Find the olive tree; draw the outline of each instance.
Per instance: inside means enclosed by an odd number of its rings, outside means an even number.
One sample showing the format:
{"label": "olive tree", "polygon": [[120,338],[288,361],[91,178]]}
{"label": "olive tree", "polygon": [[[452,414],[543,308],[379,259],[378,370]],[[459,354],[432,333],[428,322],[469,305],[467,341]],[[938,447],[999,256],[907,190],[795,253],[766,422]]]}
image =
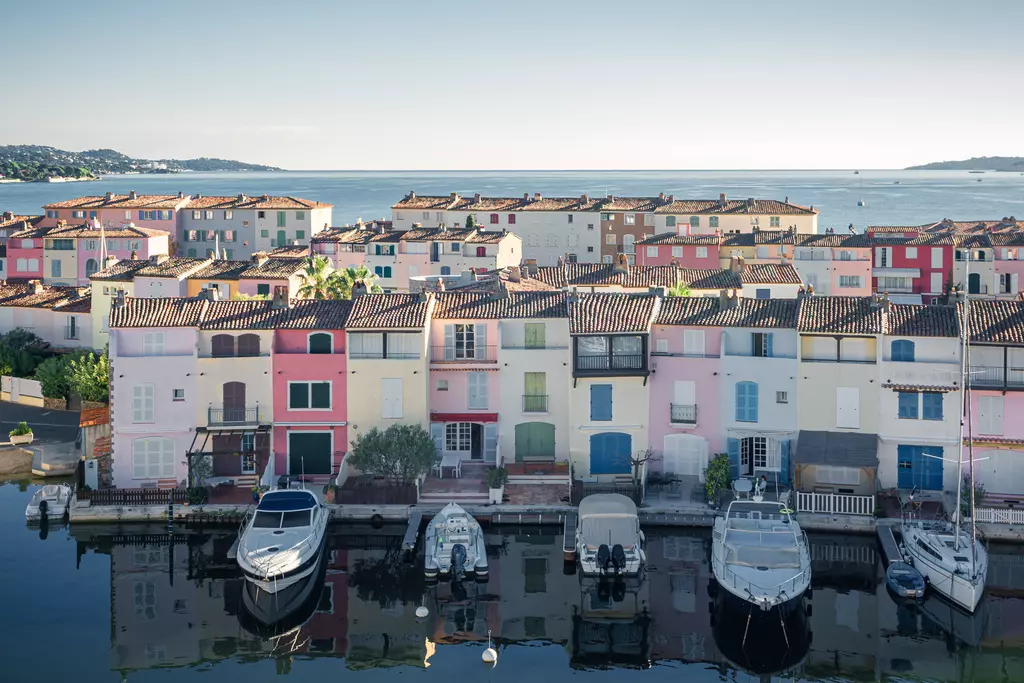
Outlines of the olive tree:
{"label": "olive tree", "polygon": [[348,462],[354,467],[365,473],[383,477],[393,484],[411,484],[419,477],[428,473],[435,463],[437,456],[436,446],[428,431],[420,425],[393,424],[383,431],[375,427],[353,440]]}

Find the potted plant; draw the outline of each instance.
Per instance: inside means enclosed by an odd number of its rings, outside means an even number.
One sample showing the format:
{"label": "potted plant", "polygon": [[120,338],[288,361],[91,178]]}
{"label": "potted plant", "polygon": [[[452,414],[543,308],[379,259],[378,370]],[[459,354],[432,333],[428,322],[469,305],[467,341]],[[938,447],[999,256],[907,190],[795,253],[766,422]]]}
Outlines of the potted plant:
{"label": "potted plant", "polygon": [[489,502],[493,504],[500,504],[503,499],[503,493],[504,487],[508,480],[508,471],[503,467],[492,467],[487,470],[485,478],[489,489]]}
{"label": "potted plant", "polygon": [[708,466],[705,470],[705,490],[708,504],[717,508],[718,499],[721,492],[729,489],[731,482],[731,464],[727,453],[719,453],[709,460]]}
{"label": "potted plant", "polygon": [[11,443],[15,445],[27,445],[32,443],[34,438],[33,432],[26,422],[22,421],[12,430],[9,433]]}
{"label": "potted plant", "polygon": [[252,493],[253,501],[258,503],[263,495],[270,487],[266,485],[260,484],[256,484],[252,489]]}

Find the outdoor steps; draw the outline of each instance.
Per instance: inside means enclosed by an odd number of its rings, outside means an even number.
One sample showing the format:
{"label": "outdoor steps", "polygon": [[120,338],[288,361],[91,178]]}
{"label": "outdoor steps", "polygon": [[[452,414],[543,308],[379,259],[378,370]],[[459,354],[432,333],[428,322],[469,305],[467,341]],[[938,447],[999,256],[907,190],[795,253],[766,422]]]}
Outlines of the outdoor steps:
{"label": "outdoor steps", "polygon": [[513,485],[558,485],[569,486],[569,479],[568,475],[524,474],[526,475],[510,475],[508,479],[508,484]]}
{"label": "outdoor steps", "polygon": [[487,491],[464,492],[456,492],[439,491],[435,492],[424,492],[420,494],[419,504],[444,503],[454,502],[461,505],[468,504],[487,504],[489,501],[489,496]]}

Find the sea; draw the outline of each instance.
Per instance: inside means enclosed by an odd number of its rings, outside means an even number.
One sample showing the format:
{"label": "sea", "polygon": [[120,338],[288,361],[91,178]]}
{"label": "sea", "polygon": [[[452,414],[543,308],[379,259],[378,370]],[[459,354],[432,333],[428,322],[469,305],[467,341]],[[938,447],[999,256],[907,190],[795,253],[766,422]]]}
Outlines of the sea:
{"label": "sea", "polygon": [[152,194],[201,193],[207,195],[288,195],[332,203],[334,225],[352,224],[359,219],[391,218],[390,207],[412,190],[421,195],[459,193],[463,195],[510,196],[539,193],[549,196],[576,196],[587,193],[593,196],[652,196],[663,192],[680,197],[716,199],[724,192],[730,198],[773,198],[819,209],[819,229],[845,229],[852,224],[860,231],[867,225],[916,225],[948,218],[959,220],[999,219],[1012,216],[1024,219],[1024,173],[998,172],[873,170],[757,171],[608,171],[304,171],[253,173],[194,173],[110,176],[97,181],[65,183],[0,183],[0,210],[24,214],[40,213],[43,204],[84,195],[100,195],[106,192]]}
{"label": "sea", "polygon": [[[918,681],[1015,683],[1024,679],[1024,564],[1017,546],[990,545],[988,589],[975,615],[965,614],[935,596],[920,604],[900,604],[887,593],[878,542],[871,536],[810,534],[813,591],[800,617],[779,621],[744,610],[726,610],[709,596],[711,530],[656,527],[647,529],[648,570],[642,582],[603,589],[584,582],[563,560],[561,527],[494,526],[484,529],[490,567],[489,581],[428,584],[422,575],[422,557],[402,552],[403,525],[333,524],[328,531],[326,565],[307,602],[284,624],[268,630],[249,618],[242,599],[244,580],[230,553],[237,534],[235,528],[127,524],[27,526],[23,510],[39,481],[0,481],[0,681],[13,683],[88,682],[314,681],[451,683],[455,681],[502,683],[562,681],[634,683]],[[498,653],[495,666],[481,661],[488,644]]]}

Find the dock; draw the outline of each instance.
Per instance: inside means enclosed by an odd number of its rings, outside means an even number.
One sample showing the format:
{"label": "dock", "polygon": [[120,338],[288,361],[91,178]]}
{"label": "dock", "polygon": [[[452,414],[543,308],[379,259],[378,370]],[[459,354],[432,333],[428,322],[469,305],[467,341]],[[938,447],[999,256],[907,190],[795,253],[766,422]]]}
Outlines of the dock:
{"label": "dock", "polygon": [[881,525],[877,527],[877,533],[886,562],[886,566],[899,562],[903,562],[904,560],[898,544],[895,539],[891,526],[885,525]]}
{"label": "dock", "polygon": [[422,525],[423,513],[420,511],[414,511],[410,517],[407,528],[403,537],[402,546],[403,551],[408,552],[414,551],[418,541],[419,531]]}
{"label": "dock", "polygon": [[573,562],[576,558],[576,537],[578,518],[576,513],[567,513],[565,517],[563,531],[563,554],[565,562]]}

